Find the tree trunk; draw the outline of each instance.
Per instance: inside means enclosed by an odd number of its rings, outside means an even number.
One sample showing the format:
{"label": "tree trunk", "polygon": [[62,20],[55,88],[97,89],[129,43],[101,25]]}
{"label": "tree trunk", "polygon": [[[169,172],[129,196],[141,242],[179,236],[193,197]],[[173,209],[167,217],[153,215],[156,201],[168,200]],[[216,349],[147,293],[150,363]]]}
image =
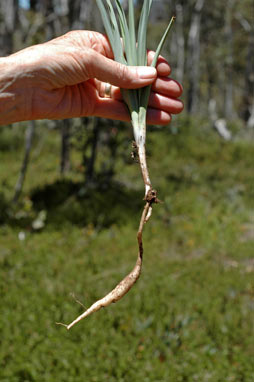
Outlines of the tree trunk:
{"label": "tree trunk", "polygon": [[208,110],[211,122],[212,122],[212,126],[224,140],[228,141],[232,139],[232,135],[230,131],[227,126],[227,121],[224,119],[219,119],[217,114],[216,107],[216,100],[211,98],[209,101]]}
{"label": "tree trunk", "polygon": [[5,56],[11,54],[13,51],[13,35],[15,30],[17,26],[18,18],[18,0],[10,0],[6,1],[1,1],[0,4],[0,56]]}
{"label": "tree trunk", "polygon": [[74,30],[77,29],[94,29],[96,22],[95,16],[97,13],[97,8],[94,1],[92,0],[69,0],[69,19],[70,29]]}
{"label": "tree trunk", "polygon": [[99,122],[98,118],[93,117],[91,121],[92,125],[92,136],[89,140],[89,143],[91,147],[91,153],[89,158],[85,157],[83,158],[84,164],[86,167],[85,176],[85,180],[86,184],[88,184],[92,182],[94,178],[94,174],[95,164],[97,153],[97,149],[99,137],[99,130],[100,132],[99,126]]}
{"label": "tree trunk", "polygon": [[68,13],[69,23],[70,29],[74,29],[73,30],[82,28],[81,27],[80,22],[80,9],[81,1],[83,0],[69,0],[69,15]]}
{"label": "tree trunk", "polygon": [[33,139],[35,130],[35,121],[29,121],[29,124],[26,130],[25,135],[25,149],[24,156],[18,179],[16,184],[13,198],[13,202],[16,203],[22,191],[26,174],[28,166],[32,144]]}
{"label": "tree trunk", "polygon": [[181,83],[183,82],[184,72],[184,62],[185,58],[184,43],[183,22],[183,6],[179,3],[177,4],[176,5],[176,30],[177,50],[177,62],[176,75],[176,79]]}
{"label": "tree trunk", "polygon": [[95,23],[95,17],[94,19],[95,9],[97,12],[97,7],[95,7],[95,2],[92,0],[83,0],[81,1],[80,18],[80,22],[83,30],[84,28],[88,30],[92,28],[92,24],[93,26]]}
{"label": "tree trunk", "polygon": [[200,33],[201,15],[205,0],[197,0],[194,9],[192,17],[188,39],[188,51],[187,64],[189,79],[188,99],[187,104],[187,108],[188,112],[192,114],[196,113],[198,109],[199,95],[199,88],[200,66]]}
{"label": "tree trunk", "polygon": [[244,107],[243,118],[245,122],[246,122],[248,127],[253,127],[254,129],[254,28],[252,25],[251,28],[249,36],[248,49],[246,62],[245,77],[245,86],[243,99],[244,103]]}
{"label": "tree trunk", "polygon": [[235,0],[228,0],[226,6],[226,13],[225,34],[226,48],[227,50],[225,64],[225,100],[224,102],[225,118],[229,120],[233,119],[234,115],[233,98],[233,61],[234,63],[233,56],[233,39],[232,20],[232,16]]}
{"label": "tree trunk", "polygon": [[70,119],[66,119],[62,121],[61,122],[61,155],[60,172],[62,175],[70,170],[71,167],[70,162],[70,138],[71,136],[70,132],[71,126]]}

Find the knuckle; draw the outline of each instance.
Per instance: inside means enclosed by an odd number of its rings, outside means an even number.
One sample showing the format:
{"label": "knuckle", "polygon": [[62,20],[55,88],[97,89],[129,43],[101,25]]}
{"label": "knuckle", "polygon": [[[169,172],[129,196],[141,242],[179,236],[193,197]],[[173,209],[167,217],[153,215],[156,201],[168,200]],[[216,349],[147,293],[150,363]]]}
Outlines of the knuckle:
{"label": "knuckle", "polygon": [[85,71],[88,78],[96,78],[96,66],[95,64],[98,59],[96,56],[97,54],[93,49],[87,48],[86,47],[85,56]]}
{"label": "knuckle", "polygon": [[183,92],[183,88],[181,84],[177,81],[176,81],[178,85],[178,97],[180,97],[181,96]]}
{"label": "knuckle", "polygon": [[119,68],[118,72],[119,74],[119,78],[123,81],[127,81],[129,76],[128,75],[128,71],[126,66],[118,63],[118,68]]}
{"label": "knuckle", "polygon": [[118,70],[119,75],[119,79],[121,83],[125,83],[123,84],[127,87],[125,88],[129,88],[132,86],[133,82],[133,71],[131,72],[128,66],[127,66],[123,64],[119,64],[119,72]]}

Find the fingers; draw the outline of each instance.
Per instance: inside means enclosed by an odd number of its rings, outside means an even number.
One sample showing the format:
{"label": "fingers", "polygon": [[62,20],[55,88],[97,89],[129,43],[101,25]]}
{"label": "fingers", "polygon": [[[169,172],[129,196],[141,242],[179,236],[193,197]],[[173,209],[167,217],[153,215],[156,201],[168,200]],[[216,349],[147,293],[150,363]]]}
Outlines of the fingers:
{"label": "fingers", "polygon": [[[169,64],[166,59],[161,56],[160,55],[157,61],[156,67],[158,74],[158,76],[169,76],[171,72],[171,69]],[[152,61],[155,55],[155,52],[153,51],[148,51],[147,58],[148,65],[152,65]]]}
{"label": "fingers", "polygon": [[[83,75],[87,73],[89,78],[96,78],[102,81],[111,83],[116,86],[127,88],[138,88],[152,83],[158,75],[158,77],[167,77],[171,74],[171,69],[166,59],[161,56],[160,55],[156,66],[157,74],[152,68],[148,69],[144,67],[139,68],[140,72],[139,72],[137,67],[127,67],[118,63],[113,60],[113,53],[109,41],[106,36],[98,32],[84,31],[72,31],[52,41],[63,44],[69,44],[73,47],[79,48],[80,57],[77,60],[83,69]],[[148,51],[147,55],[148,61],[148,65],[151,65],[155,52],[153,51]],[[151,70],[149,74],[145,71]]]}
{"label": "fingers", "polygon": [[93,114],[95,116],[117,120],[124,121],[130,121],[130,116],[127,108],[123,102],[116,100],[108,98],[100,98],[96,103]]}
{"label": "fingers", "polygon": [[[93,50],[90,49],[90,58],[88,64],[86,65],[89,78],[96,78],[104,82],[108,82],[116,86],[128,89],[136,89],[153,83],[157,77],[167,77],[171,74],[171,69],[168,63],[164,58],[160,56],[157,63],[156,70],[149,66],[143,66],[139,67],[131,66],[126,66],[107,58]],[[148,53],[148,65],[150,65],[156,52],[150,51]]]}
{"label": "fingers", "polygon": [[133,66],[126,66],[107,58],[91,49],[89,49],[89,52],[86,52],[86,70],[88,78],[95,78],[104,82],[108,82],[114,85],[122,88],[131,89],[139,88],[151,84],[155,80],[157,76],[157,72],[155,68],[144,66],[137,67]]}
{"label": "fingers", "polygon": [[[152,90],[149,101],[149,107],[159,110],[164,111],[171,114],[179,114],[183,109],[183,102],[177,99],[182,93],[182,89],[181,85],[177,82],[169,78],[158,78],[152,86]],[[115,100],[121,101],[122,99],[120,88],[112,86],[111,91],[111,97]],[[100,83],[98,80],[97,84],[97,88],[101,97],[104,97],[105,91],[105,83]]]}
{"label": "fingers", "polygon": [[159,125],[163,126],[167,125],[171,122],[172,116],[171,118],[171,114],[161,110],[150,108],[148,108],[147,117],[147,123],[153,125]]}
{"label": "fingers", "polygon": [[167,112],[171,114],[179,114],[183,109],[183,105],[182,101],[178,100],[179,99],[172,98],[156,93],[152,92],[150,96],[149,103],[149,107]]}
{"label": "fingers", "polygon": [[[181,85],[176,81],[170,78],[164,77],[162,78],[157,78],[153,84],[152,85],[152,91],[169,97],[176,98],[180,97],[182,94],[183,89]],[[118,99],[122,99],[120,88],[112,86],[112,88],[111,92],[113,98]],[[105,84],[98,81],[98,89],[100,89],[101,95],[102,97],[104,93]]]}
{"label": "fingers", "polygon": [[167,77],[158,77],[152,85],[152,91],[171,97],[177,98],[181,96],[182,95],[183,89],[181,85],[176,81],[171,78]]}
{"label": "fingers", "polygon": [[[111,99],[104,98],[97,102],[94,112],[94,115],[104,118],[106,118],[123,121],[128,122],[130,121],[130,116],[126,106],[123,102]],[[148,108],[147,117],[147,123],[155,125],[166,125],[170,123],[171,119],[171,114],[165,111],[157,109],[152,108]]]}
{"label": "fingers", "polygon": [[[107,36],[104,35],[98,32],[90,31],[70,31],[62,36],[55,39],[55,41],[67,43],[65,42],[69,41],[72,46],[74,45],[79,47],[83,50],[86,48],[90,48],[104,56],[108,58],[113,59],[113,54],[111,46]],[[170,75],[171,70],[169,65],[167,61],[161,56],[159,56],[157,65],[156,67],[159,74],[163,76],[167,76]],[[152,61],[156,52],[149,50],[148,51],[147,55],[148,59],[148,65],[151,65]]]}

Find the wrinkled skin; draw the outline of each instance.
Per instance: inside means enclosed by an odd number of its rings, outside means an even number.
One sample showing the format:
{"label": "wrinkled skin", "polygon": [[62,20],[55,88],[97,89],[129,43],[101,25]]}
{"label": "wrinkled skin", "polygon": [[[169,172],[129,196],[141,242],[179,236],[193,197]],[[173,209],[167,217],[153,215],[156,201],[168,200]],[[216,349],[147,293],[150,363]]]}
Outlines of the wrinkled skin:
{"label": "wrinkled skin", "polygon": [[[171,119],[171,114],[176,114],[182,111],[184,105],[178,98],[182,92],[181,85],[169,77],[171,70],[166,60],[160,56],[156,69],[151,70],[147,76],[141,76],[137,67],[127,67],[114,61],[110,45],[106,37],[100,33],[88,31],[73,31],[43,44],[32,46],[9,56],[0,59],[0,98],[2,106],[0,106],[0,124],[36,119],[59,119],[86,116],[96,116],[127,121],[130,120],[127,109],[122,100],[119,88],[138,88],[152,83],[152,92],[150,98],[147,122],[151,124],[164,125],[169,123]],[[111,98],[103,98],[105,82],[113,84]],[[148,55],[148,64],[151,63],[154,53],[150,51]],[[142,68],[143,74],[146,69]]]}

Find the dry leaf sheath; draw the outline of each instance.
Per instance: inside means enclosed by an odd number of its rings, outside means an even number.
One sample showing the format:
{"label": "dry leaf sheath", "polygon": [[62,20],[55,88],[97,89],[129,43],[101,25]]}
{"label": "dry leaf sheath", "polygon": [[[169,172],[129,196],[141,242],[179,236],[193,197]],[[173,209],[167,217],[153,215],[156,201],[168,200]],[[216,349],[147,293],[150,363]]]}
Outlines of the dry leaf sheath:
{"label": "dry leaf sheath", "polygon": [[[144,225],[149,219],[152,213],[152,204],[158,202],[157,193],[152,187],[148,171],[146,160],[145,146],[146,138],[146,116],[151,86],[148,86],[141,89],[135,90],[131,90],[121,89],[124,101],[129,109],[139,161],[145,187],[145,198],[146,203],[141,217],[137,235],[138,245],[138,257],[134,268],[115,288],[104,297],[96,302],[75,320],[68,325],[63,324],[68,330],[81,320],[96,311],[120,300],[133,286],[140,276],[142,264],[143,250],[142,236]],[[134,10],[133,0],[128,1],[129,10],[128,15],[128,23],[120,0],[114,0],[115,9],[111,0],[96,0],[98,6],[101,14],[105,29],[113,51],[115,60],[126,65],[138,65],[142,66],[147,65],[147,55],[146,40],[148,19],[152,3],[152,0],[144,0],[142,9],[136,38]],[[151,66],[155,67],[159,55],[173,22],[174,18],[172,18],[158,46]]]}

